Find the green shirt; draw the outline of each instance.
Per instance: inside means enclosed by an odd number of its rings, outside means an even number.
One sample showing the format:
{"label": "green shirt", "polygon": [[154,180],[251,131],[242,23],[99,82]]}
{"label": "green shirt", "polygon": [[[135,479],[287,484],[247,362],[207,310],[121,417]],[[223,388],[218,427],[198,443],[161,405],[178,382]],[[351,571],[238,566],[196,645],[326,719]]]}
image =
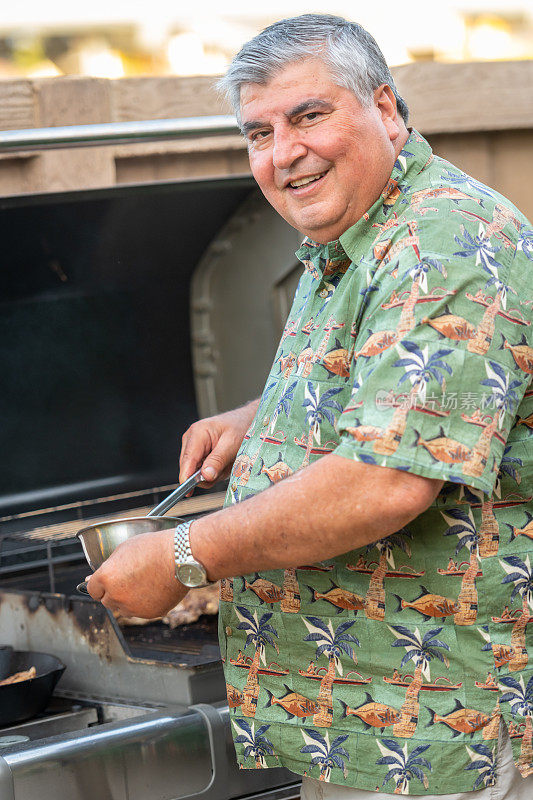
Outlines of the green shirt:
{"label": "green shirt", "polygon": [[533,355],[531,325],[533,314],[533,229],[511,202],[433,154],[427,142],[414,130],[395,164],[387,188],[368,212],[336,241],[323,246],[306,239],[297,254],[305,269],[256,415],[239,452],[230,481],[227,503],[242,501],[327,453],[446,481],[434,503],[405,528],[369,546],[316,564],[240,577],[223,583],[220,619],[221,643],[238,762],[245,768],[284,766],[299,774],[367,790],[438,794],[480,789],[495,782],[494,762],[500,713],[508,725],[516,762],[523,775],[532,773],[533,664],[529,660],[526,637],[533,607],[533,576],[530,555],[533,532]]}

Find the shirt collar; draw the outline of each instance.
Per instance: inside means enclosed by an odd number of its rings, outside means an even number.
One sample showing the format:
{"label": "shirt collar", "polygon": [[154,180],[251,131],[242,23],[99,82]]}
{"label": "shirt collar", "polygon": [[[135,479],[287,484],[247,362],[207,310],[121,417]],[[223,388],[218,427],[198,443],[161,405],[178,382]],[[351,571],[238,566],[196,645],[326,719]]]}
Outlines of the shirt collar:
{"label": "shirt collar", "polygon": [[307,272],[318,281],[337,272],[345,272],[351,262],[360,256],[362,238],[371,228],[377,217],[382,224],[387,219],[400,197],[417,175],[427,167],[433,157],[430,145],[415,129],[411,129],[410,134],[394,165],[388,182],[380,196],[367,212],[359,220],[337,239],[326,244],[319,244],[305,236],[300,248],[296,252],[296,256],[302,263]]}
{"label": "shirt collar", "polygon": [[296,252],[296,256],[302,263],[307,272],[315,279],[320,280],[337,273],[346,271],[351,261],[338,239],[325,244],[320,244],[315,242],[308,237],[305,237],[300,248]]}

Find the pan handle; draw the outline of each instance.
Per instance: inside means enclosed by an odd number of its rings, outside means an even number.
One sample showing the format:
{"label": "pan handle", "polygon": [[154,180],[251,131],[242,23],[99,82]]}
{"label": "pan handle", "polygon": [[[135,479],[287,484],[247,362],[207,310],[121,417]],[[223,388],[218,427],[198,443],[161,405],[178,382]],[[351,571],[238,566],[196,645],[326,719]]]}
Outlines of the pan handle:
{"label": "pan handle", "polygon": [[81,594],[89,596],[89,594],[86,581],[83,581],[83,582],[79,584],[76,586],[76,590]]}
{"label": "pan handle", "polygon": [[176,504],[178,500],[186,494],[199,483],[204,480],[201,474],[201,468],[181,484],[169,495],[151,510],[147,515],[149,517],[162,515]]}

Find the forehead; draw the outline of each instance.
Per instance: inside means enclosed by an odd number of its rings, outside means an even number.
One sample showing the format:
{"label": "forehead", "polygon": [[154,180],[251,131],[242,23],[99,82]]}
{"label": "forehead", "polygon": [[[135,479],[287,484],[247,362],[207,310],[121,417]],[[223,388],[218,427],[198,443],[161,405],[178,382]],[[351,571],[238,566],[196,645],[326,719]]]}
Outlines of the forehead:
{"label": "forehead", "polygon": [[317,58],[310,58],[303,61],[289,64],[273,75],[267,84],[247,83],[242,85],[240,95],[240,108],[241,118],[243,122],[257,117],[258,111],[263,115],[279,113],[285,113],[310,98],[315,98],[326,102],[335,103],[341,95],[347,94],[355,98],[351,91],[337,85],[324,62]]}

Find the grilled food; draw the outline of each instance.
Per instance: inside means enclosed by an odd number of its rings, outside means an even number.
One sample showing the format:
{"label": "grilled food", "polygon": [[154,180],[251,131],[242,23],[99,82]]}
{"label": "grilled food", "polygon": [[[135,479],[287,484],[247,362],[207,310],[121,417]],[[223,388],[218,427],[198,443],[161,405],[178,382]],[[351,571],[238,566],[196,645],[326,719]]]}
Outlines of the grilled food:
{"label": "grilled food", "polygon": [[172,628],[178,627],[179,625],[190,624],[197,621],[203,614],[212,615],[218,613],[219,603],[220,585],[218,582],[209,586],[191,590],[176,607],[170,610],[167,615],[163,618],[163,622],[167,624]]}
{"label": "grilled food", "polygon": [[4,685],[8,685],[20,682],[31,679],[36,677],[36,669],[33,665],[30,669],[23,671],[18,672],[0,681],[0,686]]}

